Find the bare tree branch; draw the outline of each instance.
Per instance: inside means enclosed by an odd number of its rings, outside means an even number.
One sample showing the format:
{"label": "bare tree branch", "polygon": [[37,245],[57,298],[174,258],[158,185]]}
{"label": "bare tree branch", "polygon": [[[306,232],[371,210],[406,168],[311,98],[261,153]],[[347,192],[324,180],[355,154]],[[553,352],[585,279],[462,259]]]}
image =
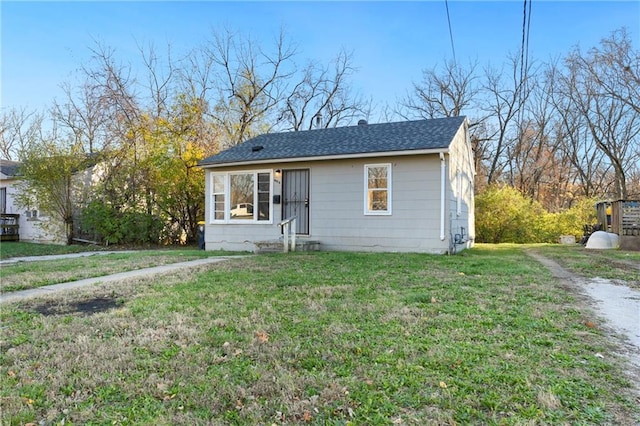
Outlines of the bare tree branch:
{"label": "bare tree branch", "polygon": [[325,128],[334,127],[351,123],[355,117],[367,117],[370,113],[370,105],[357,93],[352,92],[349,79],[357,70],[352,64],[352,54],[342,50],[326,67],[314,62],[309,62],[304,69],[300,80],[295,84],[284,102],[279,118],[284,123],[283,129],[296,131],[321,127]]}
{"label": "bare tree branch", "polygon": [[0,116],[0,155],[3,159],[12,160],[17,160],[26,151],[39,140],[42,132],[43,115],[35,112],[27,112],[26,108],[18,109],[4,110]]}

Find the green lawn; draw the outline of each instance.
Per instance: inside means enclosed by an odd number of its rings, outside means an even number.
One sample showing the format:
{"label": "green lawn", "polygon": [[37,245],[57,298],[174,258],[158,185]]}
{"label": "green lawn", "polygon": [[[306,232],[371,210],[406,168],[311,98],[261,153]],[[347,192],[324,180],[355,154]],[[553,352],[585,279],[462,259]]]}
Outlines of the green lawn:
{"label": "green lawn", "polygon": [[556,261],[566,268],[578,274],[588,277],[598,277],[624,281],[633,288],[640,288],[640,252],[617,250],[590,250],[580,246],[546,245],[532,246],[532,249]]}
{"label": "green lawn", "polygon": [[64,254],[91,251],[98,251],[113,250],[113,248],[95,245],[69,245],[43,244],[20,242],[2,242],[0,245],[0,260],[18,257],[48,255]]}
{"label": "green lawn", "polygon": [[155,266],[163,265],[219,255],[229,255],[234,253],[215,251],[206,251],[191,249],[173,249],[169,250],[147,250],[130,253],[126,252],[104,254],[78,258],[12,263],[3,265],[0,269],[0,292],[9,292],[28,289],[60,283],[73,281]]}
{"label": "green lawn", "polygon": [[[65,296],[1,306],[1,351],[0,360],[2,424],[125,424],[182,425],[215,424],[417,425],[436,424],[637,424],[640,420],[639,409],[619,361],[598,322],[520,247],[482,246],[454,257],[411,254],[301,253],[254,256],[159,278],[96,287]],[[99,313],[76,312],[74,308],[97,299],[117,301],[110,310]]]}

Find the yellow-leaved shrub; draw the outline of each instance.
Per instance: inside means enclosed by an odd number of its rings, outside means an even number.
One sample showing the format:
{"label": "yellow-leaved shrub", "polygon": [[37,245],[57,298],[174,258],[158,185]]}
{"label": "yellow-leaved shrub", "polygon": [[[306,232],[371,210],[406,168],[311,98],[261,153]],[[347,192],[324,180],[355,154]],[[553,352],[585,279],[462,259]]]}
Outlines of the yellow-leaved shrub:
{"label": "yellow-leaved shrub", "polygon": [[507,186],[489,186],[475,198],[475,213],[476,241],[488,243],[556,243],[561,235],[574,235],[578,241],[583,233],[583,225],[595,223],[595,200],[585,198],[577,200],[572,207],[562,212],[554,213],[547,212],[539,202],[527,198],[514,188]]}

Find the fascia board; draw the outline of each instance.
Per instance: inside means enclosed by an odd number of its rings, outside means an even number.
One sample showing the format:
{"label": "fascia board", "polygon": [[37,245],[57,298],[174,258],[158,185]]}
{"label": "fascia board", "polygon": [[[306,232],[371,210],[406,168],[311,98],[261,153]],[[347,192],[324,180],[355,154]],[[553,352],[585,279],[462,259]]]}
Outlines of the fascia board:
{"label": "fascia board", "polygon": [[374,158],[400,156],[425,155],[444,153],[449,154],[449,147],[445,148],[416,150],[363,153],[340,155],[314,156],[309,157],[277,158],[260,160],[232,162],[213,164],[206,164],[199,166],[204,169],[211,168],[218,168],[251,165],[259,165],[263,164],[303,162],[336,160],[349,159]]}

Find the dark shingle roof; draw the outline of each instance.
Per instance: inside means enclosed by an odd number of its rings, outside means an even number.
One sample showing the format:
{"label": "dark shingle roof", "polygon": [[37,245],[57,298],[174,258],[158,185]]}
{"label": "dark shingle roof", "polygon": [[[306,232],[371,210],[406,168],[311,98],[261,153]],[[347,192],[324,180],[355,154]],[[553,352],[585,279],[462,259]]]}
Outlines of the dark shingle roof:
{"label": "dark shingle roof", "polygon": [[6,176],[11,177],[15,177],[18,173],[18,169],[20,165],[20,163],[8,160],[0,159],[0,172]]}
{"label": "dark shingle roof", "polygon": [[265,161],[272,160],[323,157],[335,157],[361,154],[380,153],[390,153],[400,151],[423,150],[447,149],[466,117],[452,117],[435,119],[362,125],[294,132],[263,134],[205,159],[200,162],[201,166]]}

